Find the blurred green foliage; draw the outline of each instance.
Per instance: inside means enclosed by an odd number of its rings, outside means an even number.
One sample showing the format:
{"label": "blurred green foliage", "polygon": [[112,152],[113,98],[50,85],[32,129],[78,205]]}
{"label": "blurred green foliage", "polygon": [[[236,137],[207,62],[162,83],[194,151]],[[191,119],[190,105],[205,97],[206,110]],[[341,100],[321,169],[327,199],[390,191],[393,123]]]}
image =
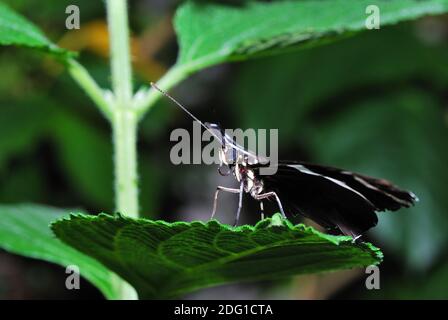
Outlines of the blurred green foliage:
{"label": "blurred green foliage", "polygon": [[[315,161],[390,179],[400,186],[414,190],[421,200],[413,209],[392,213],[381,213],[379,226],[371,234],[375,244],[386,249],[386,256],[382,290],[368,293],[354,290],[347,296],[379,298],[448,298],[447,238],[448,208],[445,185],[448,180],[448,153],[446,143],[448,136],[447,96],[448,78],[447,18],[442,17],[368,32],[340,42],[278,57],[260,59],[231,66],[219,82],[232,84],[221,87],[201,102],[198,112],[209,120],[225,118],[229,127],[254,128],[280,128],[280,157]],[[91,103],[69,78],[37,53],[10,48],[0,48],[0,55],[0,171],[0,203],[36,202],[59,206],[80,206],[92,212],[113,212],[112,160],[109,128]],[[189,167],[174,171],[167,165],[169,149],[168,138],[170,128],[187,124],[180,115],[173,119],[173,109],[161,102],[142,123],[140,138],[140,171],[142,212],[148,216],[156,216],[166,208],[175,211],[180,201],[173,193],[173,185],[188,176]],[[63,33],[65,7],[73,1],[43,1],[7,0],[8,4],[26,16],[32,16],[35,24],[41,26],[50,39],[59,39]],[[90,53],[83,53],[80,60],[104,88],[109,86],[107,61]],[[104,17],[104,4],[100,1],[78,0],[83,9],[82,22]],[[131,6],[131,13],[137,21],[151,25],[153,21]],[[197,101],[196,92],[188,92],[188,100]],[[175,52],[175,45],[167,45],[167,52]],[[216,115],[210,106],[219,106]],[[203,80],[202,85],[215,89]]]}

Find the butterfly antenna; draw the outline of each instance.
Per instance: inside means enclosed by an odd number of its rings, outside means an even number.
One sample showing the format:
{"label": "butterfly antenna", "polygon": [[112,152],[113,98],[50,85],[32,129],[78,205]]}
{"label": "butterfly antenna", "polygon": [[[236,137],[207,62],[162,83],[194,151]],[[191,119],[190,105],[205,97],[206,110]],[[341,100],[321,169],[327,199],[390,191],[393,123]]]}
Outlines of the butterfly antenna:
{"label": "butterfly antenna", "polygon": [[158,87],[155,83],[152,82],[150,83],[152,87],[160,92],[168,98],[178,106],[192,118],[196,121],[199,122],[202,126],[208,130],[209,130],[197,117],[193,115],[190,111],[174,98],[171,96],[166,92]]}
{"label": "butterfly antenna", "polygon": [[[220,138],[209,128],[201,121],[195,116],[185,107],[179,102],[165,91],[159,88],[154,82],[150,82],[151,86],[158,91],[168,98],[173,102],[185,112],[193,119],[201,124],[201,126],[205,128],[208,131],[223,145],[224,145]],[[226,141],[228,140],[224,141],[229,145],[245,154],[249,154],[248,152],[239,146],[238,146],[232,141]]]}

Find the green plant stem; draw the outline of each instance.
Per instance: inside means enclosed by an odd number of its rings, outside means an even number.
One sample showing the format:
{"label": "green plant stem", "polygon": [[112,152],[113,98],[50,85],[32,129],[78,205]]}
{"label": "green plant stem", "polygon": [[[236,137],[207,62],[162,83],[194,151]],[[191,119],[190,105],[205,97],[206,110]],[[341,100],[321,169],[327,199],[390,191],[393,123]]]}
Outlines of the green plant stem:
{"label": "green plant stem", "polygon": [[[159,92],[151,88],[138,99],[133,98],[131,61],[130,60],[128,20],[126,0],[106,0],[107,7],[111,57],[111,67],[113,94],[108,99],[107,92],[101,89],[85,68],[74,59],[68,60],[68,70],[72,77],[93,101],[100,110],[110,121],[112,126],[114,147],[115,184],[115,192],[116,210],[124,215],[136,218],[139,216],[137,163],[137,136],[138,122],[161,96]],[[196,71],[201,69],[195,64],[189,65],[174,65],[158,82],[158,86],[165,90],[168,90]],[[136,299],[137,295],[134,288],[114,274],[111,279],[121,299]]]}
{"label": "green plant stem", "polygon": [[107,119],[111,119],[112,115],[112,109],[110,103],[105,99],[104,92],[98,85],[85,68],[74,59],[69,59],[67,63],[69,72],[72,77],[85,92],[94,102]]}
{"label": "green plant stem", "polygon": [[132,72],[130,56],[129,31],[128,28],[127,2],[126,0],[107,0],[108,19],[108,23],[110,42],[112,81],[115,97],[119,107],[126,108],[130,108],[130,101],[132,101]]}
{"label": "green plant stem", "polygon": [[[187,77],[190,74],[186,68],[177,66],[173,66],[157,83],[158,87],[162,89],[167,91]],[[151,88],[137,101],[135,101],[135,108],[139,119],[141,119],[150,109],[161,96],[160,92]]]}
{"label": "green plant stem", "polygon": [[111,47],[111,59],[112,81],[115,99],[112,123],[115,151],[115,177],[116,209],[122,214],[133,217],[138,217],[137,155],[136,147],[137,133],[135,118],[132,99],[132,88],[131,65],[129,49],[129,36],[126,0],[107,0],[108,20],[109,32]]}
{"label": "green plant stem", "polygon": [[115,162],[115,185],[116,207],[117,211],[127,216],[136,218],[139,216],[138,201],[138,186],[137,163],[137,119],[134,110],[117,109],[114,114],[114,118],[112,123],[115,152],[114,156]]}
{"label": "green plant stem", "polygon": [[[111,58],[111,64],[112,82],[114,94],[113,115],[111,120],[112,124],[114,145],[115,189],[116,210],[124,215],[137,218],[139,214],[138,201],[137,168],[137,125],[135,112],[133,108],[132,93],[132,76],[131,67],[128,23],[127,4],[126,0],[106,0],[107,8]],[[115,277],[114,281],[119,290],[121,299],[135,299],[136,295],[135,291],[129,284]]]}
{"label": "green plant stem", "polygon": [[[219,63],[219,58],[215,55],[211,55],[201,59],[187,63],[178,62],[160,79],[157,82],[158,87],[166,91],[178,84],[189,76],[199,71],[208,67]],[[146,112],[150,110],[155,103],[161,96],[160,92],[151,88],[139,96],[137,101],[134,101],[134,107],[136,110],[139,119],[143,118]]]}

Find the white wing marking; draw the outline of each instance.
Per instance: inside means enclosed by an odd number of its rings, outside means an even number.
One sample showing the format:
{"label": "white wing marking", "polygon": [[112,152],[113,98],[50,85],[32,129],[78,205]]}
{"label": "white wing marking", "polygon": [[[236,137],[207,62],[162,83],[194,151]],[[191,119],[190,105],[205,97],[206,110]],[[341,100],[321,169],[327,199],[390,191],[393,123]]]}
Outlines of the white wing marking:
{"label": "white wing marking", "polygon": [[298,170],[303,173],[307,174],[321,177],[326,179],[350,191],[358,195],[364,199],[373,206],[373,204],[363,195],[359,192],[350,187],[345,183],[339,180],[329,177],[314,172],[302,165],[288,165],[288,166]]}

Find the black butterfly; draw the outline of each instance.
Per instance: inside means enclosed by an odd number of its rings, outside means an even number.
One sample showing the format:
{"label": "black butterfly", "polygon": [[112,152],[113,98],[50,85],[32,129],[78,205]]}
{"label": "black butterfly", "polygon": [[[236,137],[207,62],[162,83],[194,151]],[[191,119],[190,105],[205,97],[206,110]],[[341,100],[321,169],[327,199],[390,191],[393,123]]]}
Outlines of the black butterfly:
{"label": "black butterfly", "polygon": [[377,224],[378,220],[376,212],[388,210],[395,211],[403,207],[410,207],[419,199],[411,192],[400,189],[387,180],[373,178],[341,169],[301,162],[287,161],[278,162],[276,174],[262,176],[260,172],[262,168],[272,165],[267,158],[260,157],[246,150],[235,142],[234,138],[230,137],[216,124],[203,123],[173,98],[153,84],[154,88],[163,93],[203,126],[221,143],[222,148],[219,154],[221,165],[219,169],[220,174],[225,175],[233,174],[240,185],[238,189],[218,186],[215,193],[212,217],[215,215],[219,191],[224,191],[239,194],[239,203],[234,225],[238,223],[241,210],[243,193],[247,193],[260,202],[260,208],[263,216],[263,200],[275,200],[283,216],[300,214],[314,221],[331,232],[349,235],[356,239],[360,237],[363,233]]}

